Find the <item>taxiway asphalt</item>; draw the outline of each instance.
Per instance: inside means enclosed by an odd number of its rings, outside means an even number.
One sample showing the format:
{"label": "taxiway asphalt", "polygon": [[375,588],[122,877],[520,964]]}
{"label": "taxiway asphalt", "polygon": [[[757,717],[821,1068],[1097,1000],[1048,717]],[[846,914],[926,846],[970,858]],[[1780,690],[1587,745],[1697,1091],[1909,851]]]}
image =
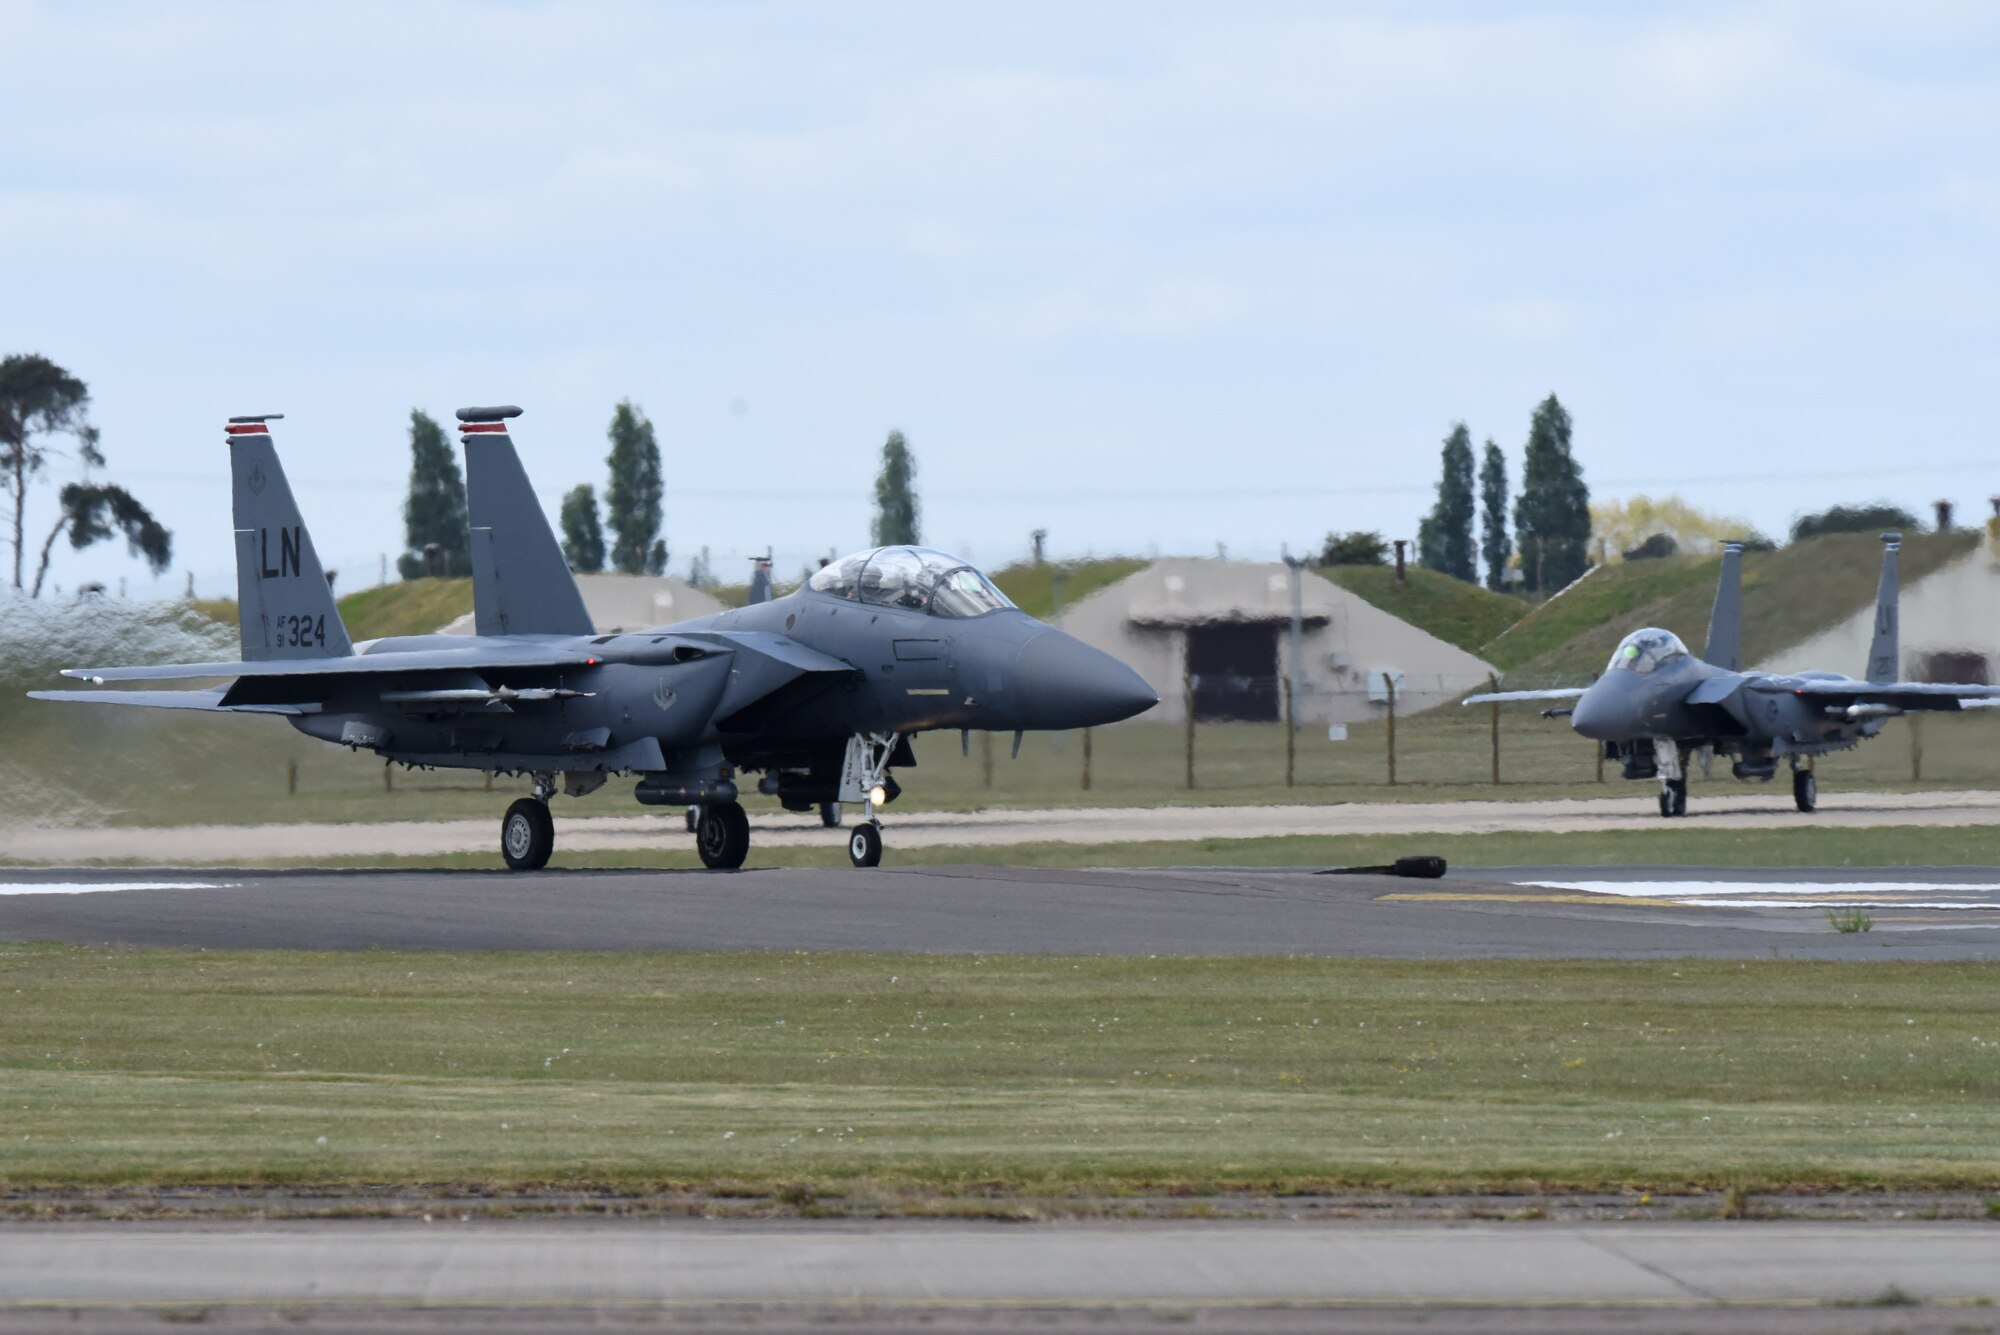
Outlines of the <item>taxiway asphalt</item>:
{"label": "taxiway asphalt", "polygon": [[[1412,958],[1648,958],[1688,956],[1883,959],[2000,959],[2000,868],[1896,869],[1515,868],[1456,871],[1441,880],[1315,875],[1306,870],[1160,869],[1061,870],[971,865],[904,869],[754,869],[737,872],[567,870],[524,874],[476,871],[0,871],[0,939],[219,948],[471,950],[873,950],[967,953],[1272,954]],[[1863,912],[1871,930],[1836,932],[1829,913]]]}

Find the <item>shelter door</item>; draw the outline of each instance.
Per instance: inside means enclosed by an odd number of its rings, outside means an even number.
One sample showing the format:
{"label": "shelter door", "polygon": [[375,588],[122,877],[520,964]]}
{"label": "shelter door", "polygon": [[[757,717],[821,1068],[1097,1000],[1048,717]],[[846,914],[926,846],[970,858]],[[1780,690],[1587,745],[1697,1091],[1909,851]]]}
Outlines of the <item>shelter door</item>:
{"label": "shelter door", "polygon": [[1268,624],[1219,624],[1187,628],[1187,667],[1192,680],[1196,719],[1222,721],[1277,721],[1281,716],[1278,670],[1278,627]]}

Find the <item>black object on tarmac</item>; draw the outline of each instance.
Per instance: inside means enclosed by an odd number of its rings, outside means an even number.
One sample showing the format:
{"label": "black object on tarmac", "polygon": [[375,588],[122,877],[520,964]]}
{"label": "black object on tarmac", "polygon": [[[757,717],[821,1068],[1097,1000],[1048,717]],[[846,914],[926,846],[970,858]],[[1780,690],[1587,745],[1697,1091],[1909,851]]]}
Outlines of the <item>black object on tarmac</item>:
{"label": "black object on tarmac", "polygon": [[1391,875],[1405,877],[1431,879],[1443,877],[1448,869],[1445,858],[1433,856],[1398,857],[1393,864],[1386,864],[1325,869],[1314,873],[1319,875],[1356,874]]}

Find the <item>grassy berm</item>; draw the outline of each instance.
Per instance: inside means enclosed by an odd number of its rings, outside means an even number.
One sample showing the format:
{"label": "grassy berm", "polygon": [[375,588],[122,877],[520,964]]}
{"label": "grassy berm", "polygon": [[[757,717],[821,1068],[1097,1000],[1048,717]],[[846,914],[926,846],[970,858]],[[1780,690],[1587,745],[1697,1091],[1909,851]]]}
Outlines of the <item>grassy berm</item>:
{"label": "grassy berm", "polygon": [[1407,1190],[2000,1187],[2000,967],[1765,962],[1360,962],[1305,959],[612,954],[515,956],[183,952],[15,946],[0,950],[6,1135],[0,1185],[15,1193],[39,1187],[385,1183],[506,1190],[596,1187],[768,1196],[824,1210],[977,1207],[1012,1198],[1082,1201],[1135,1193],[1287,1192],[1360,1186]]}

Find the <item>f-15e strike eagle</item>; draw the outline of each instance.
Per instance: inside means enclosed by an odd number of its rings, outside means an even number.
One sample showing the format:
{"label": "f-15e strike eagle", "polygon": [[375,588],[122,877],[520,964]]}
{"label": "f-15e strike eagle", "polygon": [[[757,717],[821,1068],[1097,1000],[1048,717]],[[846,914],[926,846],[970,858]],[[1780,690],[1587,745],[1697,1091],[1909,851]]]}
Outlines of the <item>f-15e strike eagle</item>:
{"label": "f-15e strike eagle", "polygon": [[638,774],[637,801],[692,809],[698,854],[709,868],[741,867],[751,843],[737,776],[761,772],[756,790],[799,812],[833,801],[862,804],[864,818],[848,835],[854,865],[877,866],[883,853],[878,810],[900,791],[891,770],[915,764],[910,735],[933,728],[1015,732],[1068,729],[1113,723],[1152,707],[1158,696],[1129,666],[1023,614],[975,567],[939,552],[905,545],[860,552],[825,567],[804,588],[784,597],[639,633],[598,635],[509,436],[512,406],[460,409],[470,516],[476,635],[408,635],[352,645],[282,469],[266,415],[229,419],[242,661],[65,670],[89,683],[227,679],[211,689],[36,691],[36,699],[282,716],[302,733],[402,763],[530,776],[533,792],[506,810],[500,850],[512,869],[544,867],[555,845],[549,799],[590,794],[615,774]]}
{"label": "f-15e strike eagle", "polygon": [[1865,682],[1826,670],[1780,675],[1740,670],[1741,545],[1726,544],[1703,658],[1695,658],[1673,632],[1656,628],[1635,630],[1619,642],[1604,673],[1589,687],[1476,694],[1462,703],[1573,700],[1572,708],[1544,710],[1544,717],[1568,716],[1575,732],[1602,744],[1604,759],[1620,761],[1625,779],[1658,779],[1661,816],[1685,816],[1687,808],[1687,765],[1691,757],[1731,756],[1736,779],[1770,781],[1782,757],[1792,768],[1795,805],[1804,813],[1815,809],[1818,795],[1812,757],[1854,747],[1879,733],[1888,719],[1906,713],[2000,706],[2000,686],[1895,681],[1899,654],[1898,561],[1901,534],[1883,534],[1885,547]]}

